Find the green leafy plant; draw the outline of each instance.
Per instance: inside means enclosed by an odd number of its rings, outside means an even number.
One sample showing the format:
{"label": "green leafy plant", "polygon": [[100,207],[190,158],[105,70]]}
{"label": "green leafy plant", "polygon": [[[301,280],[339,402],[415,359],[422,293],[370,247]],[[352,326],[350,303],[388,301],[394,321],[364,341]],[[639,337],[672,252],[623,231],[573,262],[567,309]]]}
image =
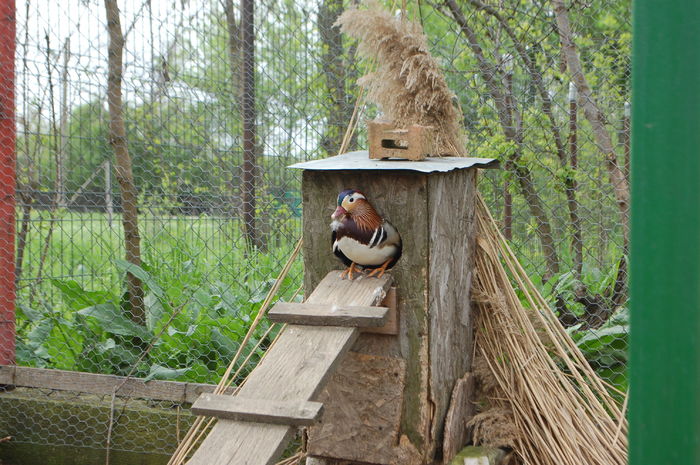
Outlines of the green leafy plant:
{"label": "green leafy plant", "polygon": [[[242,295],[233,293],[230,286],[218,280],[212,283],[188,281],[165,285],[165,281],[156,278],[156,274],[147,270],[153,268],[145,264],[141,267],[122,260],[115,260],[114,264],[121,273],[131,272],[143,281],[145,290],[146,321],[144,326],[131,320],[125,304],[126,296],[107,291],[89,291],[73,280],[51,280],[52,286],[60,292],[66,307],[54,309],[47,305],[31,308],[22,304],[18,312],[19,329],[17,343],[17,356],[19,364],[125,375],[133,371],[134,375],[146,379],[175,379],[200,382],[214,382],[220,378],[229,362],[239,348],[240,341],[247,331],[262,298],[272,283],[267,282]],[[251,342],[243,353],[244,359],[270,325],[264,321],[256,331]],[[148,355],[139,361],[142,353],[148,343],[154,343]],[[259,348],[251,357],[253,367],[263,352]]]}

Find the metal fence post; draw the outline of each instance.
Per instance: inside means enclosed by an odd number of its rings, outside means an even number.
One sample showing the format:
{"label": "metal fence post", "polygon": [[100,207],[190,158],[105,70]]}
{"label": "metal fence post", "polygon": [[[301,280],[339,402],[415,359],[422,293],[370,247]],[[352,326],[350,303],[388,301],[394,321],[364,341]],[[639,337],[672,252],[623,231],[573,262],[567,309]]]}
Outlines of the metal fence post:
{"label": "metal fence post", "polygon": [[15,48],[15,0],[1,0],[0,5],[0,364],[13,364],[15,359],[15,282],[14,258],[15,244],[14,238],[15,228],[15,134],[14,68]]}
{"label": "metal fence post", "polygon": [[633,79],[633,121],[631,283],[631,340],[630,461],[631,465],[660,464],[700,464],[700,206],[700,128],[699,123],[700,95],[697,84],[700,74],[700,55],[692,45],[700,42],[700,7],[696,1],[682,0],[671,2],[656,0],[636,2],[634,6]]}

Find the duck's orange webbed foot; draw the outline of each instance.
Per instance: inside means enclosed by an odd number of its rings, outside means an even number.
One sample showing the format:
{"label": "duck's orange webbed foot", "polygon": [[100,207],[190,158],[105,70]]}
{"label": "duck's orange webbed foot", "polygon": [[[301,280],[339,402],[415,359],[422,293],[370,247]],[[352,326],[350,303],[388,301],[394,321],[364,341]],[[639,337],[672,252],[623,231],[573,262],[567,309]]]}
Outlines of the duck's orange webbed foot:
{"label": "duck's orange webbed foot", "polygon": [[370,277],[374,277],[381,278],[384,274],[386,271],[387,267],[392,260],[393,259],[389,259],[380,267],[375,269],[371,272],[370,272],[368,276]]}
{"label": "duck's orange webbed foot", "polygon": [[358,272],[358,271],[354,262],[353,262],[347,269],[342,272],[341,273],[340,278],[343,279],[347,276],[349,280],[353,280],[353,273]]}

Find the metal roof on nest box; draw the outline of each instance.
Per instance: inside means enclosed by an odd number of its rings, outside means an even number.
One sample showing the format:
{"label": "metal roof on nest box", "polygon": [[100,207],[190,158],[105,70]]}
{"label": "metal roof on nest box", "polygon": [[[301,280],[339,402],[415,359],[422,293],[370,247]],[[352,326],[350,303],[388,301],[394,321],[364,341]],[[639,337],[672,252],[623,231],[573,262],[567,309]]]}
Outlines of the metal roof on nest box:
{"label": "metal roof on nest box", "polygon": [[401,170],[427,173],[440,172],[448,172],[456,169],[479,168],[497,168],[499,163],[497,159],[487,158],[455,157],[429,157],[421,161],[412,161],[396,159],[379,160],[369,159],[368,151],[362,150],[331,157],[293,164],[289,168],[321,171],[330,170]]}

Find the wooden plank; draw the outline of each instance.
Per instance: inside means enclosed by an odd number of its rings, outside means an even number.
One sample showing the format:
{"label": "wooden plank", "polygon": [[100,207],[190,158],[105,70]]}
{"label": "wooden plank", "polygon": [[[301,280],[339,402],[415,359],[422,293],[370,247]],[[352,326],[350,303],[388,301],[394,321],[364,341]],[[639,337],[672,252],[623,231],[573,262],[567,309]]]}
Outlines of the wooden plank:
{"label": "wooden plank", "polygon": [[323,407],[323,403],[306,401],[284,401],[244,398],[240,396],[218,395],[205,393],[193,404],[191,410],[193,414],[233,420],[286,425],[309,426],[317,422],[320,417]]}
{"label": "wooden plank", "polygon": [[268,314],[271,321],[278,322],[304,325],[358,327],[380,327],[386,323],[389,309],[385,307],[353,306],[325,304],[295,303],[280,302],[273,307]]}
{"label": "wooden plank", "polygon": [[[117,393],[118,397],[127,397],[193,403],[203,393],[213,392],[217,386],[210,384],[152,380],[146,381],[140,378],[128,378],[121,376],[89,373],[51,369],[4,365],[0,365],[0,383],[14,386],[79,392],[97,394],[111,395],[116,387],[121,386]],[[234,389],[230,387],[226,392],[233,393]]]}
{"label": "wooden plank", "polygon": [[368,333],[390,335],[398,335],[399,329],[399,314],[397,308],[397,298],[396,287],[392,287],[388,292],[381,304],[389,309],[386,321],[383,326],[375,327],[369,327],[361,328],[361,333],[365,334]]}
{"label": "wooden plank", "polygon": [[449,463],[462,448],[470,442],[470,429],[466,426],[476,413],[474,377],[471,373],[466,373],[463,377],[458,380],[454,387],[445,420],[443,439],[443,463]]}
{"label": "wooden plank", "polygon": [[398,358],[369,355],[350,352],[343,360],[327,387],[319,398],[326,406],[322,423],[309,428],[308,454],[312,455],[379,464],[398,463],[395,445],[399,443],[399,429],[405,381],[405,362]]}
{"label": "wooden plank", "polygon": [[[300,326],[288,325],[260,363],[250,375],[239,391],[239,396],[282,401],[313,400],[325,384],[340,357],[351,347],[358,335],[357,328]],[[283,451],[288,440],[294,431],[294,427],[227,420],[219,420],[190,460],[188,465],[271,465]],[[391,275],[386,275],[381,278],[362,278],[351,281],[340,279],[340,271],[333,271],[324,278],[307,300],[308,303],[318,303],[369,306],[381,302],[391,284]]]}
{"label": "wooden plank", "polygon": [[429,177],[430,238],[440,238],[430,242],[430,250],[428,314],[429,320],[429,386],[428,390],[433,419],[431,423],[429,436],[440,441],[443,429],[443,424],[450,402],[450,397],[456,382],[470,369],[474,328],[471,319],[471,275],[473,269],[476,232],[475,212],[477,190],[476,185],[476,170],[460,170]]}

